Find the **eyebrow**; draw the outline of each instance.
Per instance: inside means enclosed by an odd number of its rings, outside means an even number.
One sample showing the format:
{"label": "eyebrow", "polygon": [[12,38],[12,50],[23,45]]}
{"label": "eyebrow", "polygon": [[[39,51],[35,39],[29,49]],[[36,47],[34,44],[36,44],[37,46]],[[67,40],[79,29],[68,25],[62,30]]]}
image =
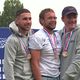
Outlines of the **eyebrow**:
{"label": "eyebrow", "polygon": [[23,20],[27,20],[27,19],[31,20],[31,17],[24,17]]}

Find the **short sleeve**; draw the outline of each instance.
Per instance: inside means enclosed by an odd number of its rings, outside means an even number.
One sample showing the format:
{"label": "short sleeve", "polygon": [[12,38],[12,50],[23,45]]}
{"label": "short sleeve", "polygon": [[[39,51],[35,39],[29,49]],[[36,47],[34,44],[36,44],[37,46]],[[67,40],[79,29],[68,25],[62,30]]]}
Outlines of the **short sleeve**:
{"label": "short sleeve", "polygon": [[33,35],[29,37],[29,48],[32,49],[42,49],[42,42],[41,38],[36,35]]}

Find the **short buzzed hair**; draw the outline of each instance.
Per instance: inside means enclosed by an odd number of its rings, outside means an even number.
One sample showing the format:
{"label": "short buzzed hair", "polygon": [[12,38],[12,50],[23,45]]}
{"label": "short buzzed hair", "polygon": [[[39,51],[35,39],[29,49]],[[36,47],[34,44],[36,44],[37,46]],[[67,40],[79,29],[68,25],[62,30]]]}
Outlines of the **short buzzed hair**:
{"label": "short buzzed hair", "polygon": [[21,9],[16,12],[16,17],[23,13],[32,13],[27,9]]}

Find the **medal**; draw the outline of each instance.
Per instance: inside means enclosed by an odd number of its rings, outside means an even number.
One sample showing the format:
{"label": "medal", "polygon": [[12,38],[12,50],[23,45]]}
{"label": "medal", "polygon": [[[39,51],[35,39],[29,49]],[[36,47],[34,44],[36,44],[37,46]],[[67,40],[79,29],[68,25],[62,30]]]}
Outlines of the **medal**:
{"label": "medal", "polygon": [[[66,35],[66,32],[64,31],[63,41],[64,43],[63,42],[64,46],[63,44],[63,50],[62,55],[63,57],[67,57],[68,55],[68,49],[72,35],[73,35],[73,32],[72,31]],[[67,38],[66,39],[66,37],[67,37]]]}
{"label": "medal", "polygon": [[31,59],[31,54],[29,52],[27,55],[27,59]]}
{"label": "medal", "polygon": [[62,55],[63,57],[67,57],[68,55],[67,51],[63,51]]}

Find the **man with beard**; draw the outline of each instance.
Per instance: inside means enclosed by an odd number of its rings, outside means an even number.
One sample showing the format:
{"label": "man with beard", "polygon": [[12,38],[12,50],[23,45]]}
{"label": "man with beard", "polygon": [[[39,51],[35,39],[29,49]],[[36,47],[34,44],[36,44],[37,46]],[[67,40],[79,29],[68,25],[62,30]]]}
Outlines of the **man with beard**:
{"label": "man with beard", "polygon": [[31,63],[33,74],[35,80],[59,80],[60,71],[59,73],[60,61],[59,56],[61,48],[61,40],[59,34],[59,33],[54,30],[56,26],[56,20],[57,18],[54,11],[52,9],[48,8],[47,8],[43,10],[42,10],[39,15],[39,19],[40,23],[43,27],[43,29],[41,29],[33,35],[30,37],[29,42],[29,48],[31,52],[31,58],[32,56],[31,61]]}
{"label": "man with beard", "polygon": [[80,28],[77,24],[77,19],[78,13],[75,7],[71,6],[68,6],[64,8],[62,12],[62,21],[64,22],[64,26],[62,30],[60,30],[60,34],[62,39],[62,47],[61,62],[61,80],[80,80]]}
{"label": "man with beard", "polygon": [[18,10],[16,13],[16,16],[15,21],[12,22],[9,26],[12,32],[12,33],[7,40],[6,44],[5,44],[4,59],[4,71],[6,79],[7,80],[33,80],[32,75],[30,63],[30,54],[28,48],[28,40],[30,39],[28,39],[30,35],[32,20],[31,16],[31,12],[27,9],[20,9],[22,10]]}

